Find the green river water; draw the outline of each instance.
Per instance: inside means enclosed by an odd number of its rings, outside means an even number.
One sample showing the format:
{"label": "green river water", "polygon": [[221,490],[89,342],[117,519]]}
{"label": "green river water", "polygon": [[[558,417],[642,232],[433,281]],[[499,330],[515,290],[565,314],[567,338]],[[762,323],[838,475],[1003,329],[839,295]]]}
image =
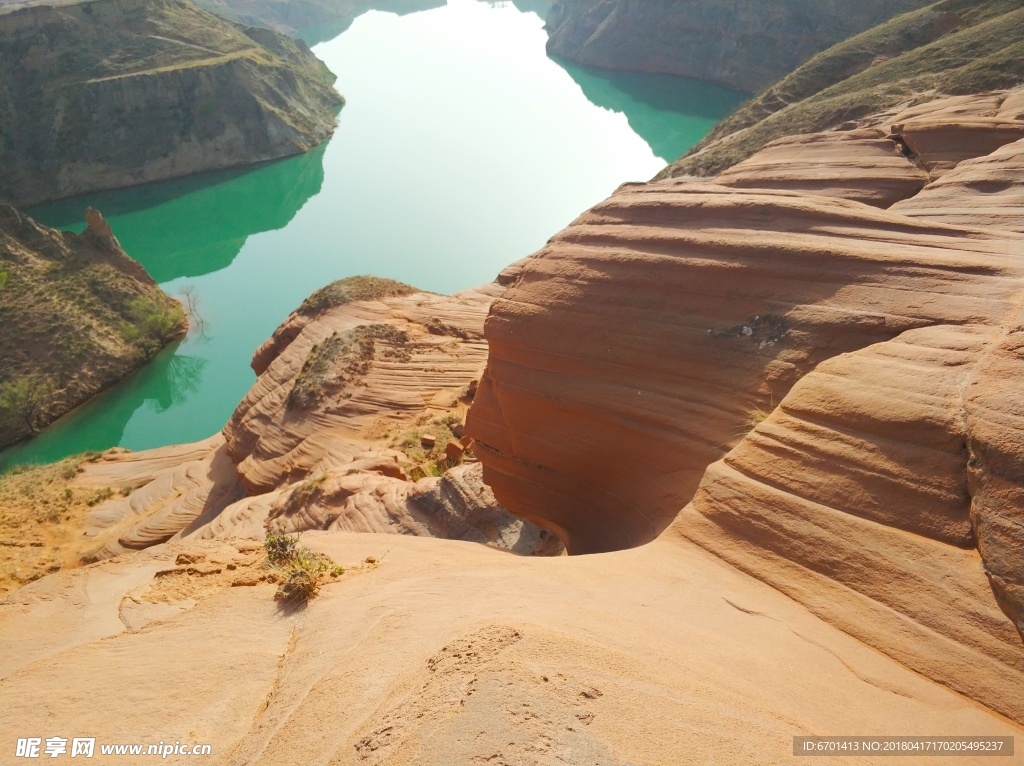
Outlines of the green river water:
{"label": "green river water", "polygon": [[546,3],[450,0],[447,5],[400,16],[377,11],[365,12],[343,31],[320,28],[303,35],[338,77],[337,88],[347,99],[333,139],[309,154],[260,166],[86,196],[29,210],[46,225],[81,231],[86,205],[102,211],[124,247],[172,295],[193,286],[206,329],[165,350],[148,366],[27,442],[0,453],[0,467],[55,460],[71,454],[118,445],[136,449],[200,440],[219,430],[255,379],[249,365],[252,353],[309,293],[332,280],[362,273],[391,277],[430,291],[449,293],[489,281],[506,265],[535,251],[554,233],[627,180],[646,180],[703,136],[742,100],[742,94],[676,78],[598,72],[548,59],[542,21],[532,8]]}

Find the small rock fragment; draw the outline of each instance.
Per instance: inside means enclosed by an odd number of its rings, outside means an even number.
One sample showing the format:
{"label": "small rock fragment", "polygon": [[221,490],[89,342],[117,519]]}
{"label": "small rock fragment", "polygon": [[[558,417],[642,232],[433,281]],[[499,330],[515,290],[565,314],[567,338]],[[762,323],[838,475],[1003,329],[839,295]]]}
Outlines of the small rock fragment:
{"label": "small rock fragment", "polygon": [[453,440],[449,440],[445,447],[445,455],[447,459],[453,462],[458,462],[460,461],[465,450],[465,447],[460,442]]}

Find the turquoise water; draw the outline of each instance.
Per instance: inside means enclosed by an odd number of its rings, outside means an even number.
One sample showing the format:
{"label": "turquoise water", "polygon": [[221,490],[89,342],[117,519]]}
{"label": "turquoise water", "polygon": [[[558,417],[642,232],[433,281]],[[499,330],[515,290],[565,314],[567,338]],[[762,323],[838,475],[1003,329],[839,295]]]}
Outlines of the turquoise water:
{"label": "turquoise water", "polygon": [[336,37],[313,48],[338,76],[337,88],[348,99],[333,139],[312,153],[262,166],[86,196],[29,211],[48,225],[80,231],[86,205],[102,210],[126,250],[173,296],[189,285],[195,289],[206,328],[161,353],[149,366],[33,439],[0,455],[0,465],[54,460],[78,452],[117,445],[138,449],[203,439],[220,429],[255,378],[248,365],[253,352],[304,297],[329,281],[361,273],[391,277],[427,290],[448,293],[490,281],[506,265],[537,250],[554,233],[627,180],[646,180],[700,138],[743,98],[737,93],[676,79],[596,73],[558,63],[546,57],[541,11],[547,3],[452,0],[447,5],[401,16],[377,11],[366,12]]}

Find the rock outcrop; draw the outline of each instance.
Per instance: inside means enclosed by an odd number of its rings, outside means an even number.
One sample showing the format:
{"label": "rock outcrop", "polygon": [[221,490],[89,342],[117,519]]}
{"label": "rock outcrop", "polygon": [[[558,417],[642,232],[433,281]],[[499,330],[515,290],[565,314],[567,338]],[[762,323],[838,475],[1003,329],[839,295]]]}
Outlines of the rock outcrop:
{"label": "rock outcrop", "polygon": [[1002,146],[987,156],[966,160],[910,198],[903,199],[892,205],[891,210],[916,218],[955,224],[1024,231],[1024,183],[1024,141],[1019,140]]}
{"label": "rock outcrop", "polygon": [[779,189],[810,192],[819,195],[854,200],[884,209],[919,192],[929,180],[929,175],[906,156],[899,145],[878,128],[857,130],[828,132],[788,137],[771,143],[752,157],[726,170],[717,177],[717,183],[744,188]]}
{"label": "rock outcrop", "polygon": [[141,265],[124,252],[100,213],[90,208],[86,214],[88,225],[80,235],[50,229],[8,205],[0,204],[0,423],[0,447],[30,435],[123,378],[149,360],[161,347],[184,334],[188,326],[180,304],[162,292]]}
{"label": "rock outcrop", "polygon": [[[826,621],[921,673],[1019,722],[1024,718],[1017,691],[1024,683],[1024,591],[1020,563],[1024,556],[1021,375],[1022,237],[1010,211],[1021,194],[1019,116],[1009,111],[1016,94],[999,93],[965,99],[951,98],[864,120],[875,131],[827,132],[774,143],[712,182],[692,179],[625,185],[520,264],[515,282],[493,305],[485,330],[491,353],[467,426],[499,503],[560,535],[571,553],[592,553],[645,544],[664,532],[687,539],[802,603]],[[914,124],[935,140],[912,142],[901,137]],[[894,185],[892,167],[906,179]]]}
{"label": "rock outcrop", "polygon": [[135,453],[115,450],[84,466],[72,485],[79,491],[130,488],[95,506],[84,534],[83,559],[96,560],[150,547],[173,539],[262,538],[267,530],[288,533],[327,529],[354,532],[385,532],[471,541],[527,555],[558,555],[564,546],[549,532],[510,514],[483,483],[479,463],[443,459],[444,442],[429,454],[420,446],[420,433],[459,429],[466,403],[486,361],[486,345],[482,339],[483,320],[497,285],[450,296],[422,293],[389,279],[351,278],[329,285],[310,296],[254,355],[253,366],[259,377],[220,435],[199,443]]}
{"label": "rock outcrop", "polygon": [[[601,556],[523,558],[456,542],[391,535],[307,532],[302,541],[346,567],[301,614],[282,612],[273,601],[274,586],[262,583],[251,541],[181,541],[34,582],[0,602],[0,694],[23,703],[5,708],[0,748],[13,753],[18,732],[81,731],[103,743],[142,740],[211,744],[210,764],[261,766],[344,764],[449,766],[456,763],[595,764],[614,766],[713,762],[725,766],[803,762],[792,756],[792,736],[839,732],[889,736],[895,731],[1022,737],[1023,729],[852,638],[777,591],[738,571],[686,541],[664,539],[644,548]],[[984,766],[992,757],[963,755],[955,762]],[[814,763],[839,766],[849,758],[816,757]],[[166,764],[196,762],[196,757],[170,755]]]}
{"label": "rock outcrop", "polygon": [[904,332],[895,339],[825,361],[800,381],[774,412],[721,461],[710,466],[691,505],[674,521],[672,529],[799,601],[827,621],[922,673],[1018,721],[1024,720],[1024,708],[1016,692],[1023,684],[1021,634],[1021,501],[1024,489],[1019,461],[1024,414],[1008,390],[1024,371],[1018,319],[1013,328],[945,325]]}
{"label": "rock outcrop", "polygon": [[744,431],[752,411],[779,401],[796,381],[826,359],[896,337],[905,331],[933,324],[1000,324],[1021,289],[1020,239],[925,222],[852,202],[793,192],[735,189],[699,182],[629,184],[577,220],[524,265],[515,285],[493,304],[487,327],[489,364],[468,424],[498,499],[518,513],[556,528],[573,552],[599,552],[638,545],[654,539],[689,500],[709,463],[721,457]]}
{"label": "rock outcrop", "polygon": [[558,0],[547,15],[548,53],[587,65],[620,70],[663,73],[705,80],[742,91],[755,92],[783,77],[816,53],[887,20],[892,16],[926,6],[931,0],[868,1],[852,4],[838,0],[824,2],[809,0],[748,0],[726,4],[711,0],[664,0],[654,3],[643,0]]}
{"label": "rock outcrop", "polygon": [[[790,763],[794,735],[953,733],[957,736],[1024,737],[1024,408],[1019,389],[1024,370],[1024,238],[1010,211],[1020,197],[1021,93],[998,91],[894,105],[772,143],[717,179],[673,179],[626,185],[483,289],[444,298],[385,280],[345,279],[311,295],[252,358],[258,380],[221,434],[199,444],[132,454],[116,450],[82,467],[76,489],[135,488],[96,506],[90,536],[98,562],[29,584],[0,602],[0,692],[22,703],[6,712],[0,747],[11,751],[19,732],[82,731],[104,743],[160,739],[211,743],[214,764],[490,764]],[[302,611],[273,601],[258,543],[266,531],[305,531],[304,542],[344,567]],[[559,547],[543,527],[581,556],[544,558],[504,553],[556,553]],[[990,755],[962,754],[957,763],[990,763]],[[837,766],[850,758],[826,755],[814,761]]]}
{"label": "rock outcrop", "polygon": [[343,101],[330,85],[335,78],[304,44],[273,31],[239,26],[182,0],[91,0],[62,6],[38,5],[0,14],[0,103],[5,118],[0,123],[0,198],[20,206],[101,189],[129,186],[213,169],[243,165],[304,152],[320,144],[334,130],[334,111]]}

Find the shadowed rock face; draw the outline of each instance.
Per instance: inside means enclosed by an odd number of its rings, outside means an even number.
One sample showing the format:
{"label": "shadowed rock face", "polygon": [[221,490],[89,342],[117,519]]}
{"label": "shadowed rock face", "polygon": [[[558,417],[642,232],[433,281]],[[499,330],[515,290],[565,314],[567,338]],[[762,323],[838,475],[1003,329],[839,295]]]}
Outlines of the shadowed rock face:
{"label": "shadowed rock face", "polygon": [[22,206],[99,189],[122,187],[214,169],[243,165],[304,152],[321,143],[334,129],[334,109],[343,102],[331,86],[334,77],[304,44],[268,30],[245,28],[179,0],[95,0],[56,7],[35,6],[0,14],[0,100],[5,118],[0,123],[0,197]]}
{"label": "shadowed rock face", "polygon": [[749,0],[727,3],[710,0],[558,0],[547,15],[548,52],[582,64],[613,69],[663,73],[705,80],[752,93],[784,76],[814,54],[896,15],[928,5],[932,0],[871,0],[860,2],[797,0]]}

